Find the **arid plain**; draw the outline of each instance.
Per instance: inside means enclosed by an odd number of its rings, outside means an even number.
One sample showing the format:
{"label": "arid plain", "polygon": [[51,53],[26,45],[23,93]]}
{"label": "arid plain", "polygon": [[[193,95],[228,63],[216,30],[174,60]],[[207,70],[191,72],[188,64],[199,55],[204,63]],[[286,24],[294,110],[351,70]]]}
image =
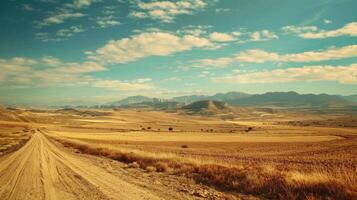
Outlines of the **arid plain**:
{"label": "arid plain", "polygon": [[306,114],[286,112],[257,112],[230,119],[217,115],[195,115],[179,112],[172,112],[131,109],[114,109],[98,110],[92,109],[28,110],[1,108],[0,135],[0,199],[357,199],[357,117],[352,115]]}

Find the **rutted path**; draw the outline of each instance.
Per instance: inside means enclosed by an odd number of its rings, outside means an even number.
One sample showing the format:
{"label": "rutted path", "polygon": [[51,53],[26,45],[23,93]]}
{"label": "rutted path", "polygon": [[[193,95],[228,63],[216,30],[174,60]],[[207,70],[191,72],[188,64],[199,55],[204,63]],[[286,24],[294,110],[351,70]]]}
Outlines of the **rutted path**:
{"label": "rutted path", "polygon": [[38,130],[27,143],[20,149],[13,153],[0,158],[0,199],[56,199],[60,200],[67,199],[197,199],[198,197],[178,191],[179,186],[175,187],[162,185],[162,187],[155,186],[147,180],[141,180],[142,177],[137,177],[127,174],[124,169],[117,170],[113,173],[102,167],[103,163],[109,166],[111,161],[99,158],[75,154],[62,148],[58,147],[50,141]]}

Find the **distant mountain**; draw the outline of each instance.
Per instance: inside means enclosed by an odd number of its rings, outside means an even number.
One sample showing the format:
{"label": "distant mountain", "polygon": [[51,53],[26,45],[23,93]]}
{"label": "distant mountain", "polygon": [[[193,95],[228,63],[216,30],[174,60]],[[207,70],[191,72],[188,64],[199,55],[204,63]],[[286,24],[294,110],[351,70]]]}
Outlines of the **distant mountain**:
{"label": "distant mountain", "polygon": [[253,95],[246,98],[234,99],[227,102],[233,105],[246,106],[264,106],[287,107],[332,107],[345,106],[350,105],[350,102],[345,99],[341,97],[336,95],[318,94],[319,95],[311,94],[299,94],[295,92],[268,92],[268,93],[257,95]]}
{"label": "distant mountain", "polygon": [[117,101],[109,103],[108,104],[108,105],[113,106],[123,106],[132,104],[136,104],[146,102],[152,102],[153,100],[154,99],[144,96],[132,96],[128,97],[124,99]]}
{"label": "distant mountain", "polygon": [[246,111],[246,109],[241,109],[237,107],[229,105],[229,104],[224,102],[211,100],[201,100],[203,101],[198,101],[182,107],[181,110],[182,110],[189,114],[197,114],[210,115],[229,114],[233,114],[242,113]]}
{"label": "distant mountain", "polygon": [[[144,96],[131,96],[121,100],[113,102],[108,103],[104,106],[109,107],[115,107],[128,106],[133,107],[137,106],[142,107],[151,106],[155,103],[155,107],[160,101],[163,104],[179,104],[177,103],[189,104],[197,101],[210,100],[223,101],[227,101],[235,99],[245,98],[250,96],[252,95],[240,92],[229,92],[227,93],[218,93],[214,95],[211,96],[207,95],[197,95],[183,96],[173,97],[172,99],[168,99],[164,100],[155,98],[151,98]],[[171,103],[166,103],[169,102]]]}
{"label": "distant mountain", "polygon": [[183,106],[182,103],[171,101],[160,101],[156,99],[151,100],[153,101],[149,101],[138,103],[136,103],[119,106],[117,107],[126,108],[145,108],[159,110],[166,110],[175,109]]}
{"label": "distant mountain", "polygon": [[210,97],[213,100],[220,101],[224,101],[226,102],[232,100],[241,99],[246,98],[251,96],[253,95],[245,93],[239,92],[230,92],[226,93],[218,93]]}
{"label": "distant mountain", "polygon": [[198,101],[190,104],[183,107],[183,109],[195,111],[210,110],[220,110],[227,109],[229,108],[228,104],[223,102],[217,101],[208,100],[204,100],[202,101]]}
{"label": "distant mountain", "polygon": [[182,107],[178,109],[178,112],[182,112],[186,114],[199,115],[215,116],[219,117],[223,119],[228,119],[230,120],[235,118],[248,117],[257,117],[270,116],[275,114],[279,112],[278,111],[274,109],[256,108],[243,108],[231,105],[225,102],[212,100],[205,100],[201,101],[198,101]]}
{"label": "distant mountain", "polygon": [[204,95],[191,95],[189,96],[185,96],[173,97],[172,100],[178,102],[184,103],[185,104],[189,104],[197,101],[208,100],[210,99],[210,96]]}
{"label": "distant mountain", "polygon": [[[136,96],[128,97],[122,100],[105,104],[110,107],[153,108],[157,109],[174,108],[182,107],[182,104],[190,106],[198,106],[197,103],[201,104],[208,103],[212,106],[215,105],[219,111],[220,107],[218,102],[224,102],[234,106],[265,107],[290,108],[294,109],[309,108],[315,108],[319,109],[343,107],[356,109],[357,95],[345,96],[322,94],[301,94],[294,92],[270,92],[263,94],[254,95],[238,92],[229,92],[227,93],[218,93],[212,96],[206,95],[197,95],[173,97],[172,99],[164,100],[155,98],[151,98],[143,96]],[[192,103],[196,104],[190,105]]]}
{"label": "distant mountain", "polygon": [[65,108],[57,110],[54,112],[58,113],[70,115],[86,116],[90,117],[103,116],[109,115],[109,113],[99,111],[83,110],[84,111],[71,108]]}
{"label": "distant mountain", "polygon": [[35,122],[37,118],[34,114],[25,110],[15,108],[7,107],[9,108],[0,107],[0,120],[8,121],[27,122]]}
{"label": "distant mountain", "polygon": [[353,102],[357,103],[357,94],[353,95],[345,96],[340,96],[343,98],[351,102]]}
{"label": "distant mountain", "polygon": [[174,101],[181,102],[187,104],[194,103],[192,102],[207,100],[224,101],[224,102],[236,99],[246,98],[252,95],[240,92],[229,92],[227,93],[218,93],[214,95],[210,96],[206,95],[197,95],[185,96],[175,97],[171,99]]}

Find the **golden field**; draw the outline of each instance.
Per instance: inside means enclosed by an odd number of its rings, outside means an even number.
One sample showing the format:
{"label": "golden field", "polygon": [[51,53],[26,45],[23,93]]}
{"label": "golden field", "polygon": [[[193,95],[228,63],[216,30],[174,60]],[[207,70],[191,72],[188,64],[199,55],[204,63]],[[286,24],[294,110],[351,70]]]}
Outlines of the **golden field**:
{"label": "golden field", "polygon": [[209,186],[223,193],[225,199],[244,199],[241,194],[257,199],[355,199],[357,195],[357,132],[354,122],[356,118],[352,116],[312,115],[292,113],[279,113],[268,116],[239,118],[226,120],[213,116],[200,116],[154,111],[135,110],[101,111],[96,110],[90,116],[79,113],[33,112],[31,116],[38,119],[30,124],[58,146],[62,146],[76,154],[87,154],[104,157],[124,163],[124,169],[139,169],[146,173],[156,173],[188,178],[193,180],[197,183]]}

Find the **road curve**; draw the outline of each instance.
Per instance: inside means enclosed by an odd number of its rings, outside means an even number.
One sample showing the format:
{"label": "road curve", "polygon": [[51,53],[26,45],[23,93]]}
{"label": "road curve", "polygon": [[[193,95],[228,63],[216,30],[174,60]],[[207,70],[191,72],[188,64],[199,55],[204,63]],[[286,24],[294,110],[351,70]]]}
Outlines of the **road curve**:
{"label": "road curve", "polygon": [[24,147],[13,153],[0,158],[0,199],[4,200],[9,199],[37,199],[52,199],[56,200],[71,199],[163,199],[146,189],[130,183],[112,174],[100,167],[93,165],[82,157],[59,148],[45,137],[41,132],[36,132]]}

